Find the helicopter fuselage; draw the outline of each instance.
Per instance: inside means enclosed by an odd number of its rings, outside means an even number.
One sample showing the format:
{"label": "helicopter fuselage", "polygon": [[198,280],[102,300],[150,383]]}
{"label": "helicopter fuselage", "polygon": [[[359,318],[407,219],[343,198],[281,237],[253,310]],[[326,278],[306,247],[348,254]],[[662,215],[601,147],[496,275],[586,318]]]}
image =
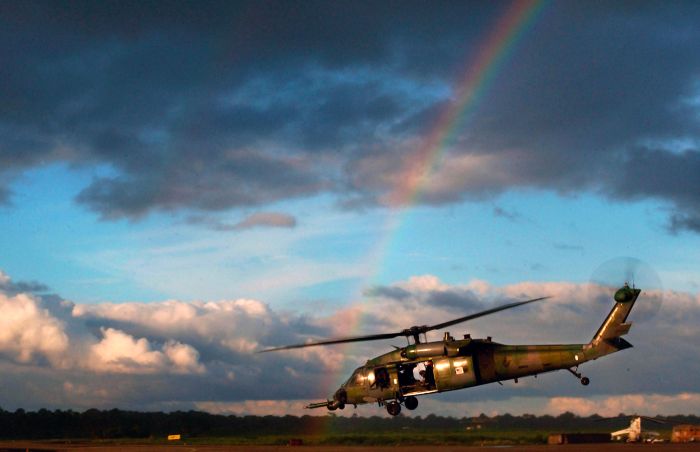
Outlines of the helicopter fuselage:
{"label": "helicopter fuselage", "polygon": [[546,345],[506,345],[493,342],[489,339],[466,339],[423,343],[402,348],[368,360],[366,364],[356,369],[351,376],[341,387],[337,398],[347,404],[380,403],[393,400],[401,400],[406,397],[460,389],[562,369],[569,369],[597,356],[586,353],[586,344]]}
{"label": "helicopter fuselage", "polygon": [[442,341],[415,343],[368,360],[365,365],[356,369],[351,376],[333,395],[331,401],[309,404],[308,408],[326,407],[330,410],[343,409],[347,404],[358,405],[368,403],[376,403],[386,406],[389,413],[395,415],[399,413],[402,405],[414,410],[418,404],[416,396],[426,394],[456,390],[506,380],[518,380],[518,378],[562,369],[566,369],[579,379],[583,385],[588,385],[589,379],[577,372],[578,365],[633,346],[621,337],[629,331],[632,323],[626,323],[627,317],[641,291],[625,286],[616,292],[614,306],[590,342],[578,344],[534,345],[507,345],[494,342],[490,339],[473,339],[468,335],[457,341],[446,332]]}

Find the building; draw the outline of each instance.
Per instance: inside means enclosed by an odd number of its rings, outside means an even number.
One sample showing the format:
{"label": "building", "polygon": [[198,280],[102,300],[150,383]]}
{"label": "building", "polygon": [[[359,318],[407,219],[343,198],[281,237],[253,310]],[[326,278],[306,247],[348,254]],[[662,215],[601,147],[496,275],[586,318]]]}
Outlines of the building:
{"label": "building", "polygon": [[678,443],[696,442],[700,442],[700,425],[678,425],[673,427],[671,438],[671,442]]}

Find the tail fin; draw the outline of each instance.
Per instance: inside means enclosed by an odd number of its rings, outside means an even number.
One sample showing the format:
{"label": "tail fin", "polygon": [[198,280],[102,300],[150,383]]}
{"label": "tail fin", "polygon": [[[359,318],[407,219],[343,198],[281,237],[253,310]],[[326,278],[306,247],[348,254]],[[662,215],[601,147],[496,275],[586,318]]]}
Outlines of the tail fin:
{"label": "tail fin", "polygon": [[589,344],[589,347],[594,350],[597,356],[601,356],[621,350],[632,347],[632,344],[620,337],[627,334],[633,324],[626,322],[627,318],[641,291],[640,289],[630,288],[626,283],[625,286],[618,290],[614,296],[616,303],[598,330]]}

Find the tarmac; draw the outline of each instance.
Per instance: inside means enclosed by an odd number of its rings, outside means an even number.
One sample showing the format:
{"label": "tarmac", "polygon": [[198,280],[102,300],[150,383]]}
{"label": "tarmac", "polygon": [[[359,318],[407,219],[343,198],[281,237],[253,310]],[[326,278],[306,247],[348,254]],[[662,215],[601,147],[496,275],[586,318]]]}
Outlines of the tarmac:
{"label": "tarmac", "polygon": [[114,444],[108,445],[89,443],[71,443],[15,441],[1,441],[0,446],[0,452],[25,452],[36,451],[47,452],[51,451],[60,452],[115,452],[119,451],[128,452],[170,451],[175,452],[221,452],[225,451],[258,452],[288,452],[296,450],[303,452],[359,452],[366,451],[389,452],[423,452],[427,450],[445,452],[461,452],[492,451],[496,449],[517,452],[624,452],[628,451],[635,452],[667,452],[700,451],[700,443],[676,444],[672,443],[652,444],[620,444],[616,443],[592,444],[501,446],[431,446],[327,446],[249,446],[193,445],[180,444],[166,445],[154,445]]}

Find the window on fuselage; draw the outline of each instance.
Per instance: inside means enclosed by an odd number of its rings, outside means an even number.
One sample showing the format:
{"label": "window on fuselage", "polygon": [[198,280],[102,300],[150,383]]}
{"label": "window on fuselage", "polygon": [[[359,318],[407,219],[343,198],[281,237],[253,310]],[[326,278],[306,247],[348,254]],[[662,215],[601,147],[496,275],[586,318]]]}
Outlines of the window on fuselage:
{"label": "window on fuselage", "polygon": [[385,367],[379,367],[374,369],[374,377],[375,381],[372,386],[376,386],[377,388],[384,389],[390,387],[390,377],[388,369]]}

